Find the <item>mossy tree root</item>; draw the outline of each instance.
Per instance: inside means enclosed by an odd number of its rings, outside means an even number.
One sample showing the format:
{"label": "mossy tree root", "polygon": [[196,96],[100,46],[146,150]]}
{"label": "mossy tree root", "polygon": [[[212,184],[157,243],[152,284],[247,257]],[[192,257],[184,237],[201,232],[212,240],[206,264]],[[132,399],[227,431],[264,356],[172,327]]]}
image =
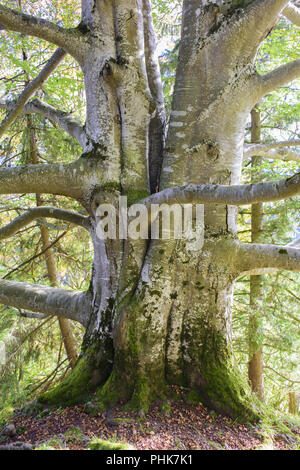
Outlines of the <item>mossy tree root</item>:
{"label": "mossy tree root", "polygon": [[113,361],[113,351],[109,349],[105,351],[100,350],[96,339],[86,349],[84,353],[79,358],[74,368],[59,385],[39,396],[38,400],[40,403],[61,406],[69,406],[84,402],[96,391],[99,386],[105,383],[111,372]]}
{"label": "mossy tree root", "polygon": [[237,371],[233,370],[230,373],[221,367],[207,373],[205,377],[206,386],[193,387],[187,395],[187,402],[195,404],[201,403],[221,414],[226,415],[241,422],[257,422],[262,418],[261,404],[257,398],[251,394],[251,391],[248,385]]}
{"label": "mossy tree root", "polygon": [[232,356],[228,349],[223,344],[222,354],[216,355],[211,351],[201,355],[201,359],[198,363],[198,373],[191,375],[190,390],[188,397],[189,401],[200,402],[219,413],[224,414],[243,422],[257,422],[261,418],[260,409],[261,404],[258,398],[252,394],[250,387],[245,378],[234,364]]}
{"label": "mossy tree root", "polygon": [[169,390],[166,384],[158,389],[150,379],[144,377],[140,377],[135,380],[134,383],[126,382],[119,377],[114,370],[104,385],[98,389],[95,395],[95,399],[92,403],[91,410],[92,414],[96,414],[111,408],[117,404],[124,404],[124,410],[131,410],[136,411],[139,415],[144,416],[148,411],[152,403],[159,401],[165,402],[172,394]]}

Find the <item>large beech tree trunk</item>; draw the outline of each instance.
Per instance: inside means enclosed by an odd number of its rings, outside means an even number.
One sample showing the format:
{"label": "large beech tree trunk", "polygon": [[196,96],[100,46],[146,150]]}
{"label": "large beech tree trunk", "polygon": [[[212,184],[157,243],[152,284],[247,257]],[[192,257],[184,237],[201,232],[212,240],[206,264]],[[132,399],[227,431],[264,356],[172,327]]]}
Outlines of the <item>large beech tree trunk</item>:
{"label": "large beech tree trunk", "polygon": [[[11,29],[39,36],[55,43],[74,56],[81,66],[85,80],[87,108],[85,128],[81,128],[71,118],[36,100],[26,105],[23,112],[38,112],[55,120],[80,142],[84,152],[79,160],[69,165],[44,165],[38,171],[30,167],[18,171],[0,170],[3,193],[15,192],[14,177],[19,179],[18,191],[48,192],[68,196],[80,201],[90,215],[89,221],[75,213],[73,220],[90,231],[94,248],[94,262],[89,292],[82,293],[28,286],[6,281],[0,281],[0,300],[11,305],[25,304],[29,309],[77,319],[87,328],[80,357],[74,369],[58,387],[39,398],[42,403],[74,404],[95,392],[97,407],[109,406],[119,401],[128,402],[137,409],[145,411],[153,400],[166,398],[170,392],[169,385],[178,384],[188,389],[190,400],[201,400],[217,410],[232,415],[254,420],[256,413],[246,379],[241,377],[233,360],[231,348],[231,305],[234,280],[243,273],[265,268],[300,269],[299,251],[288,247],[282,250],[273,245],[242,245],[237,238],[237,204],[287,197],[299,193],[299,176],[275,184],[237,186],[240,180],[246,119],[253,106],[266,93],[297,76],[299,69],[298,61],[262,77],[256,73],[254,63],[257,49],[272,28],[286,0],[226,1],[183,0],[182,31],[171,116],[166,134],[163,96],[149,0],[83,0],[82,5],[82,21],[76,29],[67,30],[47,22],[41,23],[14,14],[0,6],[0,23]],[[201,225],[204,231],[204,241],[197,247],[187,239],[134,240],[128,239],[100,240],[96,234],[99,204],[107,202],[117,204],[119,195],[127,196],[129,205],[140,200],[188,203],[204,203]]]}
{"label": "large beech tree trunk", "polygon": [[[86,372],[90,369],[89,383],[93,386],[105,384],[98,394],[100,402],[112,404],[117,400],[129,401],[141,409],[147,408],[150,402],[167,394],[167,384],[177,384],[190,388],[192,397],[201,399],[214,408],[235,415],[252,413],[246,386],[235,369],[230,348],[231,332],[231,308],[233,284],[236,274],[231,251],[226,249],[236,238],[236,208],[225,204],[204,206],[205,244],[198,251],[190,250],[185,240],[152,240],[149,245],[143,241],[101,241],[94,235],[95,260],[92,280],[93,314],[88,326],[80,366]],[[86,7],[82,18],[89,29],[96,28],[104,42],[93,36],[93,49],[84,57],[83,69],[87,92],[87,132],[94,154],[103,159],[102,172],[106,179],[93,191],[91,209],[93,213],[101,202],[111,201],[120,194],[128,196],[130,203],[148,195],[158,183],[156,174],[147,184],[148,167],[145,155],[148,149],[148,164],[158,160],[158,149],[164,137],[162,94],[151,34],[152,27],[147,10],[141,8],[141,3],[117,1],[110,4],[97,2],[97,9]],[[160,179],[160,190],[182,184],[238,184],[240,178],[244,129],[247,116],[256,96],[246,91],[254,73],[252,61],[256,48],[247,36],[238,48],[233,37],[218,34],[218,7],[214,4],[203,7],[196,1],[185,1],[183,9],[182,36],[172,110]],[[65,402],[64,385],[42,398],[56,401],[59,393]],[[234,8],[230,7],[223,19],[223,27],[229,27],[230,19],[236,21]],[[74,398],[75,385],[68,392]],[[82,371],[78,377],[81,384]],[[82,394],[82,385],[77,391]]]}

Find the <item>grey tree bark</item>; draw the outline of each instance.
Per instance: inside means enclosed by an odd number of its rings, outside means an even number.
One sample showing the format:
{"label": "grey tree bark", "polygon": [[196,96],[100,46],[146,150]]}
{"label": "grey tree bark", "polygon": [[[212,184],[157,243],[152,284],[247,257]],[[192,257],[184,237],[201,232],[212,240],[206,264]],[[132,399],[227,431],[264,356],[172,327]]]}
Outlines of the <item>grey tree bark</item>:
{"label": "grey tree bark", "polygon": [[[297,248],[258,244],[242,245],[237,238],[237,205],[291,197],[300,193],[300,174],[278,182],[269,182],[243,186],[240,182],[244,143],[244,130],[248,114],[256,102],[265,94],[299,75],[299,61],[293,62],[261,78],[255,70],[255,54],[288,2],[284,0],[215,1],[183,0],[182,31],[171,116],[166,137],[163,97],[149,0],[82,0],[82,23],[76,28],[67,30],[44,20],[29,17],[0,6],[0,23],[11,30],[34,35],[55,43],[74,56],[82,68],[85,83],[87,107],[85,126],[68,126],[68,120],[57,120],[67,131],[81,142],[84,154],[70,165],[43,165],[0,169],[0,193],[31,192],[63,195],[79,200],[90,216],[90,232],[94,247],[94,263],[89,292],[79,293],[0,280],[0,301],[8,305],[21,306],[35,312],[56,314],[76,319],[87,327],[80,357],[73,371],[60,386],[39,398],[44,403],[74,404],[93,392],[99,407],[126,401],[136,408],[146,411],[153,400],[166,398],[170,393],[169,385],[178,384],[188,388],[190,400],[201,400],[219,411],[246,419],[257,419],[257,410],[245,379],[241,377],[234,364],[231,348],[231,305],[234,280],[242,274],[273,269],[300,270],[300,253]],[[129,204],[142,200],[147,208],[152,203],[204,203],[204,245],[195,251],[185,239],[181,240],[102,240],[97,237],[97,207],[103,202],[115,203],[120,195],[127,195]]]}

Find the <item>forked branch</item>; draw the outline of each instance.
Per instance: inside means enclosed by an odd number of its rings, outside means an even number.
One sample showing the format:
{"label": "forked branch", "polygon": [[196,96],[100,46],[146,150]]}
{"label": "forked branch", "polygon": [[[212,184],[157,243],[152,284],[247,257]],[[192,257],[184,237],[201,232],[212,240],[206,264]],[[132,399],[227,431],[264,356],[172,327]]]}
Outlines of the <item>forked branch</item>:
{"label": "forked branch", "polygon": [[57,45],[65,50],[78,60],[82,58],[85,48],[85,42],[81,39],[84,37],[78,28],[66,29],[47,20],[24,14],[4,6],[0,4],[0,24],[7,29],[18,32],[38,37]]}
{"label": "forked branch", "polygon": [[16,118],[22,111],[25,105],[30,98],[35,92],[47,79],[65,56],[66,52],[62,48],[58,48],[41,71],[36,78],[31,81],[24,89],[17,99],[17,100],[8,105],[9,111],[8,113],[0,125],[0,137],[2,136],[9,126]]}

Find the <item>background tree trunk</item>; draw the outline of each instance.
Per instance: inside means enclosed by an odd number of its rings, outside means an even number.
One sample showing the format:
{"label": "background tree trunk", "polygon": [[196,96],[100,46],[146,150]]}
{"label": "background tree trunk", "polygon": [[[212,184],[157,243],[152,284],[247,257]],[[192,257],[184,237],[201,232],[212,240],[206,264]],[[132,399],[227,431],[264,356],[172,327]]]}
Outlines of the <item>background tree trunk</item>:
{"label": "background tree trunk", "polygon": [[[51,244],[51,242],[48,228],[40,224],[41,239],[42,241],[42,249],[47,251],[45,253],[45,258],[47,269],[48,278],[52,287],[58,287],[58,277],[54,255],[53,248],[47,249]],[[71,368],[74,368],[78,357],[77,349],[75,340],[69,320],[64,318],[59,318],[58,320],[63,342]],[[33,125],[31,116],[27,116],[27,124],[29,135],[29,146],[30,160],[32,164],[38,164],[39,161]],[[36,200],[37,206],[42,206],[43,204],[42,198],[40,194],[36,194]]]}
{"label": "background tree trunk", "polygon": [[297,406],[296,393],[292,391],[290,391],[289,394],[289,413],[296,415],[297,413]]}
{"label": "background tree trunk", "polygon": [[[257,394],[260,399],[264,399],[263,374],[263,328],[262,323],[263,319],[262,304],[264,294],[263,289],[263,275],[254,275],[250,277],[250,302],[249,329],[249,352],[248,375],[252,390]],[[254,243],[261,243],[264,241],[263,232],[263,203],[259,203],[251,205],[251,241]],[[251,143],[260,143],[261,133],[259,103],[251,110]],[[252,157],[251,162],[252,175],[251,180],[254,183],[260,180],[261,174],[256,168],[260,166],[262,159],[259,157]]]}

